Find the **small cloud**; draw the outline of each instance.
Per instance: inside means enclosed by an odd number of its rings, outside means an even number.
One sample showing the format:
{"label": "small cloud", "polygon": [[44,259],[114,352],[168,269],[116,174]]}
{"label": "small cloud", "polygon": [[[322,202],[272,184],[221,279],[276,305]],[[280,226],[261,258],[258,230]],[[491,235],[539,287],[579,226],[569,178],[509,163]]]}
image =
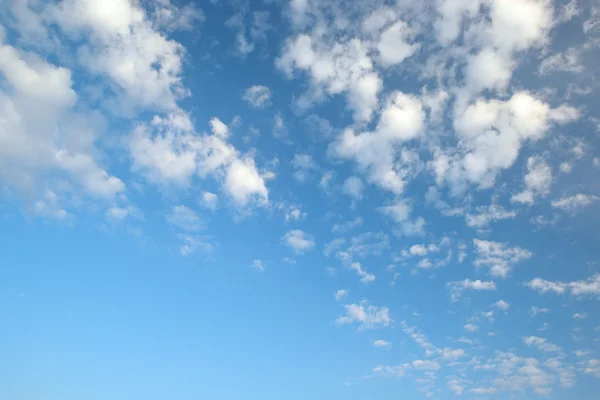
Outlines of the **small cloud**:
{"label": "small cloud", "polygon": [[272,94],[271,90],[267,87],[262,85],[255,85],[246,89],[243,94],[242,99],[255,108],[264,108],[269,106]]}
{"label": "small cloud", "polygon": [[259,272],[264,272],[265,269],[263,264],[261,260],[253,260],[253,264],[252,262],[251,267],[252,268]]}
{"label": "small cloud", "polygon": [[494,302],[494,306],[500,310],[505,311],[509,309],[510,308],[510,304],[507,302],[503,300],[500,300],[495,303]]}
{"label": "small cloud", "polygon": [[582,320],[587,318],[587,313],[576,313],[574,314],[573,314],[572,318],[578,320]]}
{"label": "small cloud", "polygon": [[463,326],[464,330],[471,333],[478,331],[479,327],[473,324],[467,324]]}
{"label": "small cloud", "polygon": [[311,250],[315,247],[315,242],[312,236],[308,234],[301,230],[295,229],[297,230],[291,230],[285,233],[281,240],[289,247],[292,248],[295,252],[299,254],[304,253]]}
{"label": "small cloud", "polygon": [[347,296],[348,292],[348,291],[344,289],[340,289],[335,292],[335,299],[338,301],[343,298]]}
{"label": "small cloud", "polygon": [[374,347],[383,348],[387,348],[391,347],[391,342],[385,340],[381,340],[381,339],[379,340],[375,340],[373,341],[373,345]]}
{"label": "small cloud", "polygon": [[173,207],[173,208],[166,218],[168,223],[185,231],[198,231],[204,228],[204,224],[199,217],[194,211],[187,207],[182,205]]}

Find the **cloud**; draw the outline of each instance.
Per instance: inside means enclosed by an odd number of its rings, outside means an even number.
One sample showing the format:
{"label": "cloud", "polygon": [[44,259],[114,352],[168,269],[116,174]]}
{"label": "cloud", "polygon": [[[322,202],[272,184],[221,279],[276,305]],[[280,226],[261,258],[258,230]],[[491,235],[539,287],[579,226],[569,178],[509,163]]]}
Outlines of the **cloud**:
{"label": "cloud", "polygon": [[473,333],[479,330],[479,327],[473,324],[467,324],[463,326],[463,329],[468,332]]}
{"label": "cloud", "polygon": [[284,218],[286,222],[291,221],[296,221],[301,220],[307,217],[308,214],[306,212],[302,212],[298,207],[294,206],[290,206],[286,212],[285,211],[285,216]]}
{"label": "cloud", "polygon": [[505,311],[506,311],[510,308],[510,304],[507,302],[503,300],[500,300],[493,304],[493,305],[500,310]]}
{"label": "cloud", "polygon": [[297,181],[302,182],[307,181],[313,171],[318,169],[318,166],[311,155],[307,154],[295,154],[293,159],[291,163],[295,170],[294,175]]}
{"label": "cloud", "polygon": [[380,340],[375,340],[373,341],[373,345],[374,347],[383,348],[381,347],[387,348],[391,347],[391,342],[384,340],[378,339]]}
{"label": "cloud", "polygon": [[528,172],[525,176],[525,189],[511,197],[511,202],[523,203],[531,205],[534,201],[535,196],[544,196],[548,194],[550,190],[550,186],[552,182],[552,172],[550,166],[539,157],[533,156],[528,159],[527,164]]}
{"label": "cloud", "polygon": [[517,213],[514,211],[506,211],[503,207],[493,204],[489,206],[481,206],[477,207],[478,214],[466,213],[465,218],[466,222],[469,227],[478,228],[483,228],[488,226],[492,222],[498,221],[506,219],[511,219],[516,217]]}
{"label": "cloud", "polygon": [[505,278],[515,264],[532,256],[532,253],[525,249],[518,247],[509,247],[507,243],[503,243],[474,239],[473,241],[477,257],[475,263],[476,267],[483,266],[488,267],[491,275],[496,277]]}
{"label": "cloud", "polygon": [[344,289],[340,289],[335,292],[335,299],[338,301],[347,296],[348,292],[348,291]]}
{"label": "cloud", "polygon": [[166,217],[168,223],[178,228],[188,232],[198,231],[204,229],[204,224],[198,215],[194,211],[187,207],[183,205],[179,205],[172,208],[171,212]]}
{"label": "cloud", "polygon": [[260,260],[253,260],[252,265],[251,263],[251,268],[259,272],[264,272],[265,269],[264,266],[263,262]]}
{"label": "cloud", "polygon": [[550,309],[546,308],[541,308],[536,306],[532,306],[530,309],[529,313],[531,317],[534,317],[540,314],[547,313],[551,312],[550,311]]}
{"label": "cloud", "polygon": [[584,194],[580,193],[569,197],[565,197],[558,200],[552,201],[551,206],[555,208],[561,209],[568,212],[574,213],[584,208],[590,206],[594,202],[600,200],[600,197],[597,196]]}
{"label": "cloud", "polygon": [[311,250],[315,247],[315,242],[312,236],[306,233],[301,230],[295,229],[297,230],[291,230],[285,233],[281,240],[289,247],[294,250],[297,254],[301,254]]}
{"label": "cloud", "polygon": [[262,85],[255,85],[246,89],[243,94],[242,99],[248,103],[255,108],[264,108],[270,106],[270,101],[272,94],[271,90],[267,87]]}
{"label": "cloud", "polygon": [[215,193],[207,192],[206,191],[202,193],[201,200],[201,204],[206,208],[214,212],[217,209],[218,205],[218,197]]}
{"label": "cloud", "polygon": [[466,280],[449,282],[446,285],[450,292],[450,296],[452,301],[456,301],[462,296],[463,292],[468,290],[483,291],[492,291],[496,289],[496,284],[492,281],[486,281],[465,279]]}
{"label": "cloud", "polygon": [[362,195],[364,188],[362,180],[355,176],[353,176],[346,179],[342,187],[343,192],[355,200],[361,200],[363,195]]}
{"label": "cloud", "polygon": [[363,283],[369,283],[375,281],[376,278],[375,275],[369,273],[365,270],[363,268],[360,263],[356,262],[354,262],[349,265],[350,269],[356,272],[361,279],[359,280]]}
{"label": "cloud", "polygon": [[335,322],[340,325],[356,323],[359,325],[359,329],[370,329],[389,326],[392,321],[389,315],[389,309],[385,307],[377,307],[369,304],[367,301],[363,300],[358,304],[349,304],[344,306],[346,310],[346,316],[340,316]]}
{"label": "cloud", "polygon": [[583,312],[584,313],[577,313],[573,314],[572,318],[578,320],[582,320],[587,318],[587,313]]}
{"label": "cloud", "polygon": [[352,220],[348,221],[344,223],[336,224],[333,225],[331,229],[332,233],[345,233],[353,229],[362,225],[363,223],[363,218],[359,216]]}
{"label": "cloud", "polygon": [[577,297],[600,297],[600,274],[595,274],[586,280],[582,280],[569,282],[554,281],[548,281],[540,278],[536,278],[524,284],[529,288],[542,294],[550,292],[561,294],[568,293]]}
{"label": "cloud", "polygon": [[539,350],[545,352],[558,352],[562,350],[560,347],[550,343],[547,339],[534,336],[531,336],[522,338],[523,342],[529,346],[535,347]]}

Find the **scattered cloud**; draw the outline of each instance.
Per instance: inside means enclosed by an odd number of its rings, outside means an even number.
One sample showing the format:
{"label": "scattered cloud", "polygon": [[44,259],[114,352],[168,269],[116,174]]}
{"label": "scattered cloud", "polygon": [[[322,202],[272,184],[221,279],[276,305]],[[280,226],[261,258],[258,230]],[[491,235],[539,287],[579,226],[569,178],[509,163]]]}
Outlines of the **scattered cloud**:
{"label": "scattered cloud", "polygon": [[301,230],[295,229],[297,230],[290,230],[282,237],[282,241],[289,247],[294,250],[297,254],[301,254],[307,252],[311,250],[315,247],[315,243],[314,239],[312,235],[308,234]]}

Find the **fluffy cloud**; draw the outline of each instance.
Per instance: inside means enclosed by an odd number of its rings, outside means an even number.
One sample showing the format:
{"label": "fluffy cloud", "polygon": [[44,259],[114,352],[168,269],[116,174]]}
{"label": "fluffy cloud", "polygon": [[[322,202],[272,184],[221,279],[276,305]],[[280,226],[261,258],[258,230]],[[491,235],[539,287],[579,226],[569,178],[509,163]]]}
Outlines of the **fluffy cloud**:
{"label": "fluffy cloud", "polygon": [[528,171],[524,179],[525,185],[525,189],[511,197],[511,201],[519,203],[533,204],[535,195],[544,196],[548,194],[550,190],[550,186],[552,182],[552,172],[550,166],[539,157],[533,156],[527,160],[527,167]]}
{"label": "fluffy cloud", "polygon": [[464,279],[466,280],[449,282],[446,285],[450,292],[450,296],[452,301],[456,301],[462,296],[463,292],[468,290],[483,291],[488,291],[495,290],[497,285],[492,281],[487,281]]}
{"label": "fluffy cloud", "polygon": [[581,193],[573,196],[567,197],[562,198],[558,200],[552,201],[552,207],[564,210],[573,213],[591,205],[594,202],[600,200],[600,197],[592,195],[582,194]]}
{"label": "fluffy cloud", "polygon": [[349,265],[350,269],[356,272],[361,279],[359,280],[364,283],[369,283],[375,281],[376,278],[375,275],[369,273],[363,268],[359,262],[354,262]]}
{"label": "fluffy cloud", "polygon": [[357,177],[353,176],[346,179],[344,183],[342,188],[344,192],[353,199],[358,200],[362,198],[363,188],[363,183],[361,179]]}
{"label": "fluffy cloud", "polygon": [[353,304],[345,305],[346,312],[346,316],[340,316],[336,321],[336,323],[342,325],[356,323],[359,325],[359,329],[369,329],[381,327],[387,327],[392,321],[389,315],[389,309],[385,307],[378,307],[371,305],[366,301],[362,300],[359,304]]}
{"label": "fluffy cloud", "polygon": [[493,304],[493,305],[500,310],[505,311],[506,311],[510,308],[510,304],[507,302],[503,300],[500,300]]}
{"label": "fluffy cloud", "polygon": [[507,243],[503,243],[474,239],[473,241],[477,257],[475,264],[477,267],[482,266],[488,267],[491,274],[496,277],[505,278],[515,264],[532,256],[532,253],[525,249],[518,247],[509,247]]}
{"label": "fluffy cloud", "polygon": [[523,342],[529,346],[535,347],[541,351],[546,352],[557,352],[563,350],[559,347],[547,341],[547,339],[534,336],[523,337]]}
{"label": "fluffy cloud", "polygon": [[584,296],[596,297],[600,296],[600,274],[596,274],[585,280],[574,281],[570,282],[552,281],[545,280],[540,278],[536,278],[526,283],[529,288],[542,294],[550,292],[558,294],[569,293],[574,296],[579,297],[586,297]]}
{"label": "fluffy cloud", "polygon": [[291,230],[285,233],[281,240],[289,247],[299,254],[304,253],[311,250],[315,247],[315,242],[312,236],[306,233],[301,230],[295,229],[297,230]]}
{"label": "fluffy cloud", "polygon": [[244,92],[242,98],[253,107],[258,108],[263,108],[269,106],[272,93],[268,87],[261,85],[257,85],[247,88]]}
{"label": "fluffy cloud", "polygon": [[264,272],[265,269],[264,266],[263,262],[260,260],[253,260],[252,265],[251,263],[251,268],[259,272]]}
{"label": "fluffy cloud", "polygon": [[384,340],[378,339],[380,340],[374,340],[373,342],[373,346],[381,348],[382,347],[387,348],[391,347],[391,342]]}

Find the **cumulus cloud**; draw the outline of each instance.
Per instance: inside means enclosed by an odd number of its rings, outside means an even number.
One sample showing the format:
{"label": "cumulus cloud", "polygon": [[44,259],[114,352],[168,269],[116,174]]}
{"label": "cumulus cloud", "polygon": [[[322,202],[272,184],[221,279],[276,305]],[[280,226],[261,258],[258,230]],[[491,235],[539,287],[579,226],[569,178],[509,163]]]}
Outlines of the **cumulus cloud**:
{"label": "cumulus cloud", "polygon": [[488,267],[491,275],[496,277],[505,278],[511,270],[514,265],[521,261],[531,257],[532,253],[525,249],[518,247],[509,247],[507,243],[494,242],[485,240],[473,239],[475,251],[477,255],[475,263],[476,267],[484,266]]}
{"label": "cumulus cloud", "polygon": [[370,329],[389,326],[392,321],[389,315],[389,309],[385,307],[379,307],[371,305],[366,301],[364,300],[357,304],[356,303],[345,305],[346,312],[346,316],[340,316],[335,322],[340,325],[357,323],[359,325],[359,329]]}
{"label": "cumulus cloud", "polygon": [[299,254],[307,252],[311,250],[315,247],[315,242],[312,235],[308,234],[301,230],[295,229],[297,230],[291,230],[285,233],[285,234],[282,238],[282,240],[286,245]]}
{"label": "cumulus cloud", "polygon": [[492,281],[487,281],[464,279],[466,280],[449,282],[446,285],[450,292],[450,297],[452,301],[457,301],[461,297],[464,292],[468,290],[481,291],[492,291],[496,289],[496,284]]}
{"label": "cumulus cloud", "polygon": [[528,171],[524,179],[525,185],[525,189],[511,197],[511,201],[519,203],[533,204],[535,196],[544,196],[548,194],[550,190],[550,186],[552,182],[552,172],[550,166],[539,157],[533,156],[527,160],[527,167]]}
{"label": "cumulus cloud", "polygon": [[361,265],[359,262],[354,262],[349,265],[350,269],[356,272],[359,277],[360,277],[360,281],[364,283],[369,283],[375,281],[376,277],[372,274],[367,272]]}
{"label": "cumulus cloud", "polygon": [[593,195],[584,194],[580,193],[569,197],[565,197],[551,202],[552,208],[557,208],[569,212],[574,213],[584,208],[589,206],[596,201],[600,200],[600,197]]}
{"label": "cumulus cloud", "polygon": [[269,106],[272,93],[268,87],[261,85],[255,85],[246,89],[242,97],[244,101],[245,101],[253,107],[258,108],[263,108]]}
{"label": "cumulus cloud", "polygon": [[533,290],[543,294],[548,293],[562,294],[567,293],[577,297],[600,297],[600,274],[595,274],[585,280],[574,281],[570,282],[554,281],[550,281],[539,278],[536,278],[530,281],[526,282],[526,286]]}

